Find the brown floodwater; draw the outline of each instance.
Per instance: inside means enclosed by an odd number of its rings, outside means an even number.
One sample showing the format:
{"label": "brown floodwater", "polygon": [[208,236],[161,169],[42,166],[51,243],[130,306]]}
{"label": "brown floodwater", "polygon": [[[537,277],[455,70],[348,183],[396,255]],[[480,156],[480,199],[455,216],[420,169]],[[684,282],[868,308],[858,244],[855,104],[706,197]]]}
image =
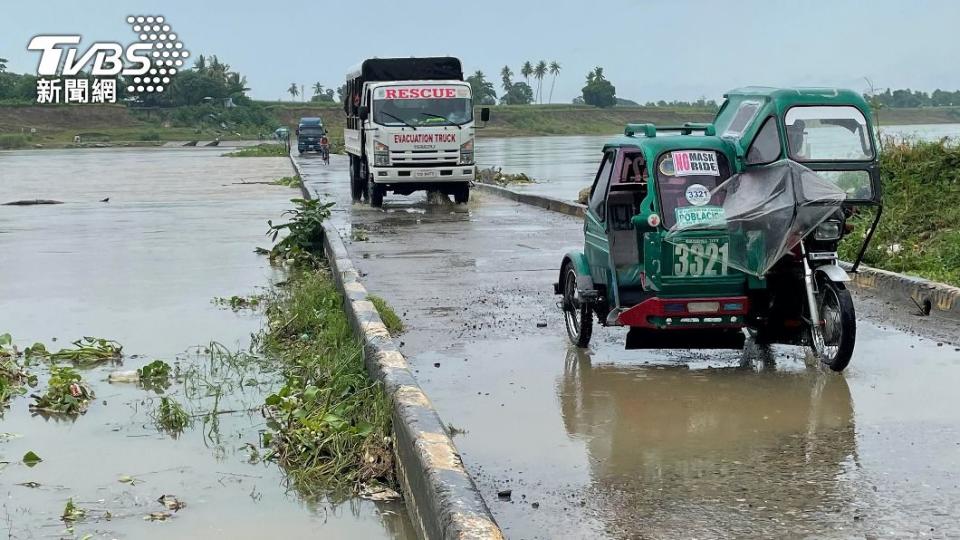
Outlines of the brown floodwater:
{"label": "brown floodwater", "polygon": [[[414,538],[403,505],[354,500],[305,499],[274,463],[261,461],[260,433],[266,429],[258,405],[280,383],[269,359],[235,353],[251,348],[251,335],[261,330],[262,315],[249,310],[235,312],[213,303],[213,298],[255,294],[284,277],[252,250],[267,245],[265,220],[277,218],[299,192],[293,189],[262,184],[293,173],[286,158],[222,158],[223,149],[186,149],[124,149],[0,152],[0,203],[24,199],[56,199],[64,204],[44,206],[0,206],[0,333],[9,332],[21,348],[40,341],[54,351],[85,335],[119,340],[125,355],[121,365],[105,365],[81,370],[97,395],[86,413],[74,419],[31,414],[28,396],[16,397],[0,415],[0,531],[11,538],[83,537],[88,533],[97,538],[306,538]],[[161,393],[129,384],[108,383],[110,371],[135,369],[157,358],[176,366],[182,377]],[[174,396],[194,417],[193,426],[176,438],[157,431],[151,417],[161,395]],[[187,505],[163,522],[145,521],[143,516],[166,509],[156,500],[163,495],[174,495]],[[60,517],[69,499],[87,513],[68,533]],[[20,462],[27,450],[37,453],[44,461],[31,468]],[[45,368],[33,367],[40,374],[41,391],[47,378]]]}

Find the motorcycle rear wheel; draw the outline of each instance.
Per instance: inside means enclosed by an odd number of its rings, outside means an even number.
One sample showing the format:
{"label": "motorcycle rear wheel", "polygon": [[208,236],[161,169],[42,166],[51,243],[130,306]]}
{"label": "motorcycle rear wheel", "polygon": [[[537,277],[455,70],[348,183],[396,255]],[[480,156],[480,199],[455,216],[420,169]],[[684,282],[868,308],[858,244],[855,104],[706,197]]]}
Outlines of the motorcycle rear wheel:
{"label": "motorcycle rear wheel", "polygon": [[563,296],[563,306],[566,328],[570,341],[579,348],[584,348],[588,347],[592,334],[592,322],[593,314],[589,305],[580,302],[577,294],[577,279],[576,272],[572,265],[568,265],[564,273]]}

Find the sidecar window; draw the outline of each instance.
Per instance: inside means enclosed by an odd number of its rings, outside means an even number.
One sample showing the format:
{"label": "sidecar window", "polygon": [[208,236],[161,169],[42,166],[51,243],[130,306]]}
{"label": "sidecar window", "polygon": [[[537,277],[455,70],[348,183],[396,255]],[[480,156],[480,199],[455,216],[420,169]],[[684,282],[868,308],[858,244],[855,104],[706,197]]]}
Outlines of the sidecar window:
{"label": "sidecar window", "polygon": [[[677,222],[677,210],[691,206],[712,207],[718,207],[723,205],[724,193],[714,193],[714,190],[730,176],[729,164],[721,152],[706,151],[715,156],[717,171],[706,174],[687,174],[676,175],[673,159],[674,154],[687,153],[687,150],[677,152],[666,152],[657,159],[657,188],[660,197],[661,217],[664,227],[669,229],[675,226]],[[703,197],[703,190],[710,192],[707,196]]]}
{"label": "sidecar window", "polygon": [[614,166],[615,151],[612,150],[605,153],[603,160],[593,185],[589,202],[590,207],[603,222],[606,219],[605,212],[605,199]]}
{"label": "sidecar window", "polygon": [[727,137],[738,138],[755,117],[761,107],[761,103],[757,101],[744,101],[739,106],[727,129],[723,132],[723,137]]}
{"label": "sidecar window", "polygon": [[857,108],[849,106],[795,106],[788,110],[784,119],[790,157],[797,161],[871,161],[874,155],[871,139],[865,118]]}
{"label": "sidecar window", "polygon": [[779,158],[781,153],[781,146],[775,117],[771,116],[766,120],[754,139],[747,153],[747,164],[752,165],[758,165],[771,163]]}

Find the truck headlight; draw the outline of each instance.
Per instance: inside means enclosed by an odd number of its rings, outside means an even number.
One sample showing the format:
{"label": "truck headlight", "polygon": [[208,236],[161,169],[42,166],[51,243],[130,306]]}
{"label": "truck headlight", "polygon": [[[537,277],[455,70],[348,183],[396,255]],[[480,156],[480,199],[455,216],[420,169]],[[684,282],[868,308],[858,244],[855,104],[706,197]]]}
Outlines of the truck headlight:
{"label": "truck headlight", "polygon": [[374,166],[390,166],[390,160],[389,147],[386,145],[378,141],[374,141]]}
{"label": "truck headlight", "polygon": [[474,163],[474,141],[475,140],[471,139],[465,143],[461,145],[460,150],[460,164],[470,165]]}
{"label": "truck headlight", "polygon": [[827,220],[816,228],[814,236],[817,241],[831,241],[838,240],[841,236],[842,227],[840,222],[836,220]]}

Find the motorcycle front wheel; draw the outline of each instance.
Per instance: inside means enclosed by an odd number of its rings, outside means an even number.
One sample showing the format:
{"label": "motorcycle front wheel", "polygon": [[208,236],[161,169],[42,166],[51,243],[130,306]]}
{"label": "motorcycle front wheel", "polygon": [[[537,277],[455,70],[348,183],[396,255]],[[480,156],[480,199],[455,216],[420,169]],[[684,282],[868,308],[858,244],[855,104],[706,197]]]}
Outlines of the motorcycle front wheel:
{"label": "motorcycle front wheel", "polygon": [[856,319],[854,305],[850,293],[843,284],[825,278],[820,284],[817,296],[818,314],[812,320],[820,323],[811,328],[811,347],[814,355],[825,365],[835,372],[842,372],[850,362],[854,348],[856,336]]}

